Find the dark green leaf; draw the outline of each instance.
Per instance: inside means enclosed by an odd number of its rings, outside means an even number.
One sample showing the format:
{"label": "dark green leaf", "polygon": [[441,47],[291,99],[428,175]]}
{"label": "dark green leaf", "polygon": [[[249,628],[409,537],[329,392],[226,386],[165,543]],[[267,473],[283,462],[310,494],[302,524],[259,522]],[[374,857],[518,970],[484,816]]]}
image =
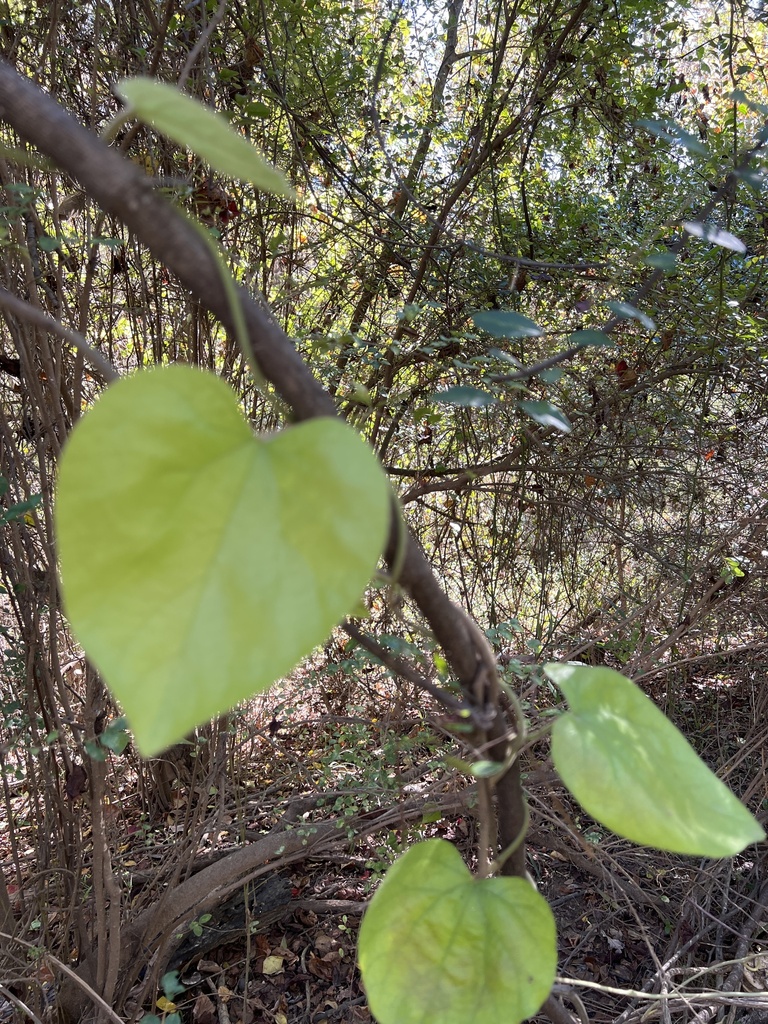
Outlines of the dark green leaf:
{"label": "dark green leaf", "polygon": [[434,401],[445,404],[467,407],[482,407],[495,404],[499,401],[494,395],[476,388],[468,386],[455,386],[432,395]]}
{"label": "dark green leaf", "polygon": [[42,494],[37,494],[10,507],[0,516],[0,524],[8,523],[12,521],[23,517],[28,512],[40,506],[42,499]]}
{"label": "dark green leaf", "polygon": [[659,251],[646,255],[643,259],[644,263],[657,269],[668,271],[672,270],[676,267],[677,257],[675,253],[667,251]]}
{"label": "dark green leaf", "polygon": [[569,336],[568,341],[570,345],[577,345],[583,347],[591,346],[604,347],[613,347],[617,344],[616,340],[603,332],[591,329],[583,329],[575,332]]}
{"label": "dark green leaf", "polygon": [[540,327],[527,317],[512,311],[492,310],[470,313],[470,317],[476,327],[497,338],[513,338],[538,337],[544,333]]}
{"label": "dark green leaf", "polygon": [[122,753],[130,741],[130,737],[128,732],[126,719],[123,715],[109,723],[109,724],[100,735],[99,739],[102,745],[116,754]]}
{"label": "dark green leaf", "polygon": [[103,762],[106,760],[106,751],[102,748],[97,740],[85,740],[84,747],[87,755],[94,761]]}

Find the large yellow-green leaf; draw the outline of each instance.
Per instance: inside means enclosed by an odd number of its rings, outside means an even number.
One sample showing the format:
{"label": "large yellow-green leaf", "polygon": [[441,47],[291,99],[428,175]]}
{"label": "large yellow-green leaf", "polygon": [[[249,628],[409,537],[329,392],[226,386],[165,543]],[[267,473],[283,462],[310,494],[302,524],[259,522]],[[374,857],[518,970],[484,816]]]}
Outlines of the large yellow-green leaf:
{"label": "large yellow-green leaf", "polygon": [[225,118],[172,86],[146,77],[121,80],[116,90],[127,102],[131,113],[177,143],[193,151],[212,167],[225,175],[252,183],[259,189],[294,198],[295,193],[285,178],[267,162],[247,140],[235,131]]}
{"label": "large yellow-green leaf", "polygon": [[152,754],[182,737],[190,728],[218,714],[290,671],[355,605],[374,571],[385,540],[389,515],[390,487],[369,447],[346,424],[331,418],[308,421],[268,437],[256,437],[241,415],[234,394],[222,380],[184,365],[141,372],[112,386],[74,429],[61,461],[55,508],[65,610],[78,638],[125,709],[143,754]]}
{"label": "large yellow-green leaf", "polygon": [[555,923],[548,905],[527,881],[517,878],[474,878],[454,847],[444,840],[435,839],[415,845],[389,869],[363,920],[359,937],[359,960],[370,1009],[380,1024],[516,1024],[534,1014],[547,998],[554,980],[557,959]]}
{"label": "large yellow-green leaf", "polygon": [[562,780],[587,812],[616,833],[635,842],[679,853],[711,857],[731,856],[766,837],[761,827],[745,807],[706,766],[680,732],[632,681],[611,669],[554,663],[544,668],[566,697],[571,710],[556,720],[552,735],[552,758]]}

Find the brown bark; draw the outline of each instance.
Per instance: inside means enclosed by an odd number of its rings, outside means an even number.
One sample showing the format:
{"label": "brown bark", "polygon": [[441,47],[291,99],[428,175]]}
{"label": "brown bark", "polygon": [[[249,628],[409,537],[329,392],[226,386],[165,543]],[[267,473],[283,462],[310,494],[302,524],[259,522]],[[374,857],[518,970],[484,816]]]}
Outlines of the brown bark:
{"label": "brown bark", "polygon": [[[140,170],[80,124],[34,84],[18,75],[8,63],[0,60],[0,117],[77,181],[104,210],[120,219],[234,335],[235,331],[229,300],[215,259],[198,230],[153,189],[152,183]],[[476,625],[444,593],[415,538],[400,523],[395,513],[385,560],[398,571],[398,582],[410,595],[432,629],[462,687],[465,699],[485,735],[495,740],[493,756],[503,760],[507,731],[503,711],[494,703],[493,668]],[[303,856],[309,848],[334,836],[335,825],[323,825],[310,838],[295,831],[257,841],[190,879],[153,910],[129,925],[121,939],[124,965],[142,964],[147,946],[186,917],[200,914],[223,899],[245,880],[272,869],[271,860]],[[314,377],[278,324],[244,289],[238,291],[252,352],[264,376],[272,382],[297,419],[336,415],[335,403]],[[514,767],[495,785],[501,848],[518,838],[524,819],[524,802],[518,769]],[[75,1017],[83,1008],[83,992],[70,984],[62,995],[64,1013]],[[522,843],[506,866],[507,873],[524,873],[524,847]],[[82,979],[93,984],[93,966],[88,959],[81,969]]]}

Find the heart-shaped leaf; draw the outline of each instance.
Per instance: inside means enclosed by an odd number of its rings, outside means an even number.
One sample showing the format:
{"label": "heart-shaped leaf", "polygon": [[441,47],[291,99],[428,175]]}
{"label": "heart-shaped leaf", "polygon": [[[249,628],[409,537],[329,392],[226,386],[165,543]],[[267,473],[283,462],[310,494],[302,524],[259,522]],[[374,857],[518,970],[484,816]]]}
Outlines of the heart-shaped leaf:
{"label": "heart-shaped leaf", "polygon": [[389,869],[363,920],[359,936],[359,962],[372,1013],[381,1024],[507,1024],[515,1024],[535,1014],[547,997],[553,984],[557,959],[555,922],[547,903],[526,880],[518,878],[474,878],[454,847],[445,840],[433,839],[414,846]]}
{"label": "heart-shaped leaf", "polygon": [[389,516],[390,487],[372,452],[349,426],[331,418],[309,421],[265,438],[255,437],[242,416],[233,393],[221,379],[182,365],[141,372],[112,386],[75,428],[61,460],[56,506],[56,521],[65,607],[75,633],[125,709],[142,753],[151,754],[180,739],[191,729],[280,678],[327,636],[332,627],[352,609],[374,571],[384,544]]}
{"label": "heart-shaped leaf", "polygon": [[236,132],[222,116],[170,85],[145,77],[121,80],[117,88],[118,94],[125,99],[129,107],[129,112],[175,142],[189,149],[222,174],[248,182],[265,191],[294,198],[296,194],[285,178],[267,162],[247,140]]}
{"label": "heart-shaped leaf", "polygon": [[586,811],[617,834],[633,841],[677,853],[711,857],[732,856],[766,835],[748,810],[703,763],[680,732],[632,681],[611,669],[552,663],[544,669],[566,696],[571,710],[556,720],[552,734],[552,758],[562,780]]}

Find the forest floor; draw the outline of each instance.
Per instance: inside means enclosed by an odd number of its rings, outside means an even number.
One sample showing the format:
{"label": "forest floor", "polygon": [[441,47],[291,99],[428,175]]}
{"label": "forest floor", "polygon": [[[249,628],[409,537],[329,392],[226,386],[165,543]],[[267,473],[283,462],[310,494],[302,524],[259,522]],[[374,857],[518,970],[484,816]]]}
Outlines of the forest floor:
{"label": "forest floor", "polygon": [[[423,795],[425,815],[382,830],[359,831],[337,850],[281,869],[292,899],[270,927],[212,947],[203,938],[216,922],[201,917],[190,930],[202,934],[204,952],[191,954],[178,968],[182,992],[143,1010],[164,1016],[178,1009],[185,1024],[307,1024],[372,1021],[356,966],[356,935],[364,908],[389,863],[414,840],[438,835],[457,844],[471,866],[476,835],[469,790],[465,807],[434,815],[430,798],[447,790],[443,757],[451,751],[452,737],[440,738],[428,709],[415,717],[416,701],[373,673],[353,675],[345,664],[335,673],[323,667],[256,699],[237,724],[252,737],[230,778],[249,778],[242,793],[217,791],[199,853],[206,856],[276,827],[289,806],[308,822],[346,815],[351,821]],[[564,1000],[597,1024],[649,1020],[706,1022],[722,1018],[724,1002],[750,1010],[749,1024],[768,1023],[768,908],[764,856],[757,860],[753,851],[729,861],[698,861],[641,848],[616,838],[583,814],[548,766],[545,743],[528,754],[523,769],[531,813],[528,868],[556,916]],[[752,656],[714,655],[691,662],[678,675],[647,676],[642,685],[692,741],[701,755],[752,808],[768,807],[764,754],[768,701],[765,685],[766,648],[756,644]],[[172,806],[148,825],[145,817],[123,815],[123,841],[114,856],[119,877],[148,875],[178,841],[189,794],[179,787]],[[0,1004],[0,1020],[12,1020],[11,1007]],[[531,675],[522,690],[535,686]]]}
{"label": "forest floor", "polygon": [[[558,975],[572,983],[590,1019],[598,1023],[655,1018],[681,1020],[703,1010],[713,1019],[720,1013],[723,989],[747,994],[736,1004],[768,1013],[768,923],[763,924],[763,868],[752,852],[726,862],[700,861],[641,848],[616,838],[582,814],[544,762],[546,746],[528,756],[525,771],[532,821],[529,836],[529,870],[556,915],[560,952]],[[438,835],[455,842],[471,864],[475,830],[471,811],[464,810],[427,824],[368,835],[335,859],[308,860],[290,874],[293,903],[283,920],[246,941],[214,950],[180,974],[187,990],[177,1004],[198,1024],[271,1021],[281,1024],[318,1024],[322,1021],[371,1021],[355,960],[356,933],[366,902],[387,864],[414,839]],[[330,798],[318,814],[343,813],[353,792],[355,805],[366,791],[375,804],[388,799],[380,790],[382,762],[393,785],[392,803],[415,790],[427,794],[440,773],[443,748],[432,741],[427,719],[399,714],[397,693],[371,681],[363,694],[342,674],[318,687],[287,686],[276,705],[270,696],[272,722],[281,725],[255,772],[268,792],[275,773],[275,754],[294,765],[292,792],[281,791],[281,799],[297,799],[324,787]],[[756,646],[752,657],[705,656],[672,678],[669,673],[645,679],[644,688],[686,733],[701,754],[751,806],[767,806],[764,752],[766,709],[764,649]],[[294,772],[297,757],[311,776],[303,785]],[[380,724],[379,746],[370,751],[372,721]],[[654,1000],[661,991],[673,996],[665,1011]]]}

